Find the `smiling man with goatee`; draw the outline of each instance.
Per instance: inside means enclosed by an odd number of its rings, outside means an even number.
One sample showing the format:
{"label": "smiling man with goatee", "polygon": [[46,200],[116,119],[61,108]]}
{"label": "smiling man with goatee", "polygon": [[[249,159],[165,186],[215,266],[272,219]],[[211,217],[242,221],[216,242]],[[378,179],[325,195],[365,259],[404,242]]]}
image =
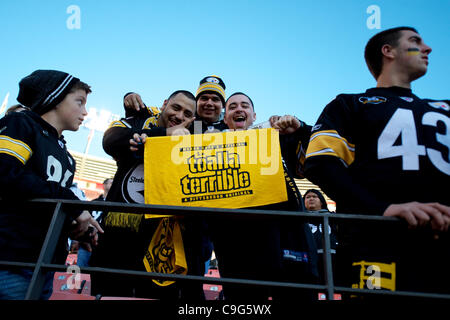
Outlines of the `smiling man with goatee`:
{"label": "smiling man with goatee", "polygon": [[[103,140],[103,149],[117,161],[118,169],[106,200],[129,203],[144,203],[144,180],[143,147],[147,137],[186,135],[191,133],[187,129],[195,119],[196,103],[195,97],[190,91],[178,90],[173,93],[163,103],[161,108],[149,108],[151,114],[146,118],[135,116],[126,118],[113,122],[105,133]],[[161,255],[167,247],[160,246],[148,251],[149,244],[155,236],[164,233],[159,232],[163,218],[145,219],[142,214],[122,213],[109,213],[105,215],[103,222],[105,228],[109,233],[99,239],[99,244],[91,259],[91,266],[146,271],[146,266],[143,261],[144,257],[149,257],[153,255],[159,259],[152,262],[152,267],[163,269],[167,267]],[[97,294],[113,296],[121,296],[164,299],[176,299],[181,296],[188,295],[202,299],[203,292],[200,284],[185,283],[186,287],[182,287],[176,282],[170,285],[162,285],[149,279],[140,279],[136,281],[125,278],[112,279],[108,276],[96,275],[92,290]],[[190,274],[203,275],[204,262],[197,264],[195,258],[199,255],[193,251],[202,246],[192,243],[198,240],[190,235],[199,233],[180,221],[181,236],[185,248],[180,250],[185,257],[187,264],[186,270]],[[174,222],[165,220],[163,226],[174,227]]]}

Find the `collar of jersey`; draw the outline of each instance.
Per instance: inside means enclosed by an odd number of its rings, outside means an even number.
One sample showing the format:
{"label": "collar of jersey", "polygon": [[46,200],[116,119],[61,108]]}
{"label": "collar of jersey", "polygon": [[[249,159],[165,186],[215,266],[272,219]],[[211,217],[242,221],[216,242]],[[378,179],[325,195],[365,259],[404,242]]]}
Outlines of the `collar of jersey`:
{"label": "collar of jersey", "polygon": [[27,115],[40,124],[45,131],[54,136],[58,139],[62,139],[65,143],[62,134],[60,138],[59,135],[56,129],[51,125],[43,119],[36,113],[32,111],[28,110],[21,111],[21,112]]}
{"label": "collar of jersey", "polygon": [[392,94],[398,96],[402,96],[415,97],[411,89],[395,86],[391,86],[393,87],[379,87],[368,89],[365,94],[375,94],[379,95],[386,94]]}

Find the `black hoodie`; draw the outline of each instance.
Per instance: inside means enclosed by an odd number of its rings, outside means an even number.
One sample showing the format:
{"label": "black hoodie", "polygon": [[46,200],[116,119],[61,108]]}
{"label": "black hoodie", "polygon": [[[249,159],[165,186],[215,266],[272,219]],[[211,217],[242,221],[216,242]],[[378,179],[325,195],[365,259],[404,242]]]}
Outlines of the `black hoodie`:
{"label": "black hoodie", "polygon": [[[3,201],[0,214],[0,260],[31,261],[36,261],[51,218],[52,208],[44,208],[35,204],[24,207],[18,207],[18,203],[26,199],[39,198],[78,200],[74,193],[69,189],[72,184],[75,171],[75,161],[66,148],[63,136],[59,137],[56,129],[49,124],[34,112],[26,110],[21,112],[14,112],[0,119],[0,196]],[[74,211],[70,213],[72,220],[82,212]]]}

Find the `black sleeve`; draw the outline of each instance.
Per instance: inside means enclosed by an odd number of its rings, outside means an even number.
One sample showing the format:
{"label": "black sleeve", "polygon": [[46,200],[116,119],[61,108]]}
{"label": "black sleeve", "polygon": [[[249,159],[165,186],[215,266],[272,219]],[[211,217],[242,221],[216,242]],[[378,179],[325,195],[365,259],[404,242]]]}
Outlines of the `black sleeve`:
{"label": "black sleeve", "polygon": [[140,120],[132,117],[113,122],[109,129],[106,130],[103,137],[103,147],[105,152],[111,156],[117,161],[124,158],[134,157],[138,157],[142,156],[143,148],[136,152],[132,152],[130,149],[130,141],[135,133],[141,134],[144,133],[149,137],[156,136],[166,136],[166,128],[156,127],[149,129],[141,129],[142,125]]}
{"label": "black sleeve", "polygon": [[[151,109],[146,106],[146,108],[141,109],[138,111],[133,108],[127,108],[123,102],[123,105],[125,113],[125,118],[134,117],[138,118],[145,119],[152,115]],[[126,97],[131,94],[133,94],[136,92],[129,92],[125,94],[123,99],[124,101]]]}
{"label": "black sleeve", "polygon": [[[348,174],[348,170],[339,160],[332,157],[325,157],[314,160],[314,165],[311,165],[307,159],[305,175],[308,180],[317,185],[332,199],[336,202],[339,210],[339,204],[342,200],[346,203],[352,203],[346,209],[350,210],[359,214],[365,214],[382,215],[389,204],[380,201],[364,188]],[[343,214],[348,212],[339,212]]]}
{"label": "black sleeve", "polygon": [[312,127],[301,121],[301,127],[295,132],[291,134],[285,135],[280,135],[280,146],[282,155],[289,170],[295,177],[300,179],[304,177],[304,163],[306,150],[309,143],[311,132]]}
{"label": "black sleeve", "polygon": [[[15,115],[12,117],[4,118],[0,121],[0,125],[3,129],[0,135],[0,194],[3,199],[19,199],[46,198],[55,199],[78,200],[74,193],[68,188],[62,186],[58,183],[53,181],[48,181],[44,179],[45,172],[35,172],[29,163],[30,159],[33,155],[33,150],[43,146],[37,146],[35,140],[36,132],[32,130],[35,127],[32,121],[29,121],[26,116]],[[12,141],[16,146],[24,145],[29,148],[30,154],[26,154],[26,149],[16,149],[9,143]],[[69,214],[75,219],[81,212],[75,211]]]}
{"label": "black sleeve", "polygon": [[356,115],[357,111],[351,98],[345,95],[340,95],[324,108],[315,125],[312,131],[305,162],[305,174],[306,178],[318,186],[332,199],[336,202],[338,210],[342,212],[342,208],[339,204],[345,203],[345,210],[350,210],[355,213],[381,215],[390,204],[380,201],[359,182],[357,177],[350,175],[349,167],[354,159],[354,150],[350,149],[356,139],[355,135]]}
{"label": "black sleeve", "polygon": [[12,159],[0,159],[0,193],[6,198],[45,198],[56,199],[79,200],[73,192],[68,188],[62,187],[59,183],[52,181],[47,181],[35,173],[29,168]]}

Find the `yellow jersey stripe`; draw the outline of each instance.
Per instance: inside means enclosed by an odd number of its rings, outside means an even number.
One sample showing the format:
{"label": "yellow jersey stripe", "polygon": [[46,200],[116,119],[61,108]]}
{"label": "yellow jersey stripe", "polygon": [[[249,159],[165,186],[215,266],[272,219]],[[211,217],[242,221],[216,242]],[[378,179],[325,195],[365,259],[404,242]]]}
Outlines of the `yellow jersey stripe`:
{"label": "yellow jersey stripe", "polygon": [[347,166],[353,163],[355,155],[355,148],[354,144],[349,143],[346,139],[341,137],[336,131],[332,130],[328,130],[326,131],[321,131],[314,133],[311,137],[309,145],[307,150],[306,159],[316,156],[329,155],[334,156],[343,160]]}
{"label": "yellow jersey stripe", "polygon": [[155,116],[159,114],[160,113],[162,112],[159,109],[159,108],[152,106],[151,106],[147,108],[149,109],[151,114]]}
{"label": "yellow jersey stripe", "polygon": [[143,129],[150,129],[153,127],[149,125],[151,124],[155,126],[158,126],[158,117],[154,116],[153,117],[149,117],[145,122],[143,126]]}
{"label": "yellow jersey stripe", "polygon": [[354,151],[355,145],[350,143],[344,138],[339,135],[336,130],[322,130],[324,131],[319,131],[311,135],[310,141],[317,137],[322,135],[326,135],[338,138],[342,140],[348,147],[350,150]]}
{"label": "yellow jersey stripe", "polygon": [[17,159],[24,164],[29,160],[33,153],[30,147],[25,143],[19,140],[14,139],[4,135],[0,135],[0,153],[4,153],[13,156]]}
{"label": "yellow jersey stripe", "polygon": [[126,127],[130,128],[131,127],[122,121],[118,120],[117,120],[115,121],[114,121],[109,125],[108,129],[114,127],[121,127],[126,128]]}

